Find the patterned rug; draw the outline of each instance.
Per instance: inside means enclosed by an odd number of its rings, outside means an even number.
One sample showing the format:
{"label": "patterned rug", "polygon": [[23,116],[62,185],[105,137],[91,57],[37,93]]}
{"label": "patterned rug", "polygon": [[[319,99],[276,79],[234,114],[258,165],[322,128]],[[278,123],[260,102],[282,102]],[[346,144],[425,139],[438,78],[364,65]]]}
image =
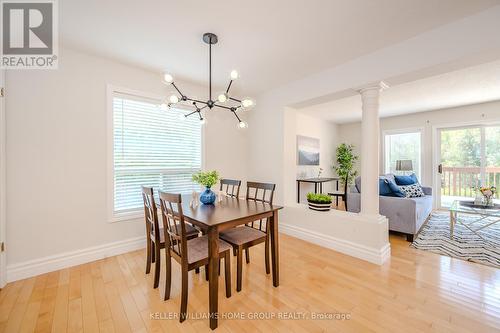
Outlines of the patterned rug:
{"label": "patterned rug", "polygon": [[[427,223],[421,230],[414,242],[410,245],[415,248],[428,251],[460,259],[483,264],[500,268],[500,223],[488,227],[478,232],[483,238],[476,235],[460,223],[455,224],[453,241],[450,237],[449,213],[443,212],[434,212]],[[463,214],[459,214],[458,219],[471,222],[479,218],[476,216]],[[492,220],[485,220],[473,224],[474,229],[491,222]]]}

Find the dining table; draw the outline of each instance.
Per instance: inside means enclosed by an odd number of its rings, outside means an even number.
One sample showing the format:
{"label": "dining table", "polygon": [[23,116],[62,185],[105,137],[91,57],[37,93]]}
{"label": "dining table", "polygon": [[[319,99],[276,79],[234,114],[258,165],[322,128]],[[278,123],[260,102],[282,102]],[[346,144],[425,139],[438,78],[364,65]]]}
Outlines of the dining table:
{"label": "dining table", "polygon": [[284,207],[263,202],[226,196],[222,196],[212,205],[207,205],[199,203],[193,204],[191,195],[187,195],[182,197],[182,207],[185,221],[201,229],[203,233],[207,235],[209,244],[208,249],[209,261],[208,265],[209,279],[209,315],[210,327],[213,331],[218,325],[218,307],[219,237],[219,232],[232,228],[247,224],[248,223],[267,218],[269,225],[271,257],[272,275],[273,287],[279,287],[279,257],[278,224],[278,211]]}

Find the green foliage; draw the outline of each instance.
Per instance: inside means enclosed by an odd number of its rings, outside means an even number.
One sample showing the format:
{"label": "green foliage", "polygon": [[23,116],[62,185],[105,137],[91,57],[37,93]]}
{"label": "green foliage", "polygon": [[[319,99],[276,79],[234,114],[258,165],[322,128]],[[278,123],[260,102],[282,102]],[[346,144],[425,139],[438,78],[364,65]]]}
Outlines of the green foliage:
{"label": "green foliage", "polygon": [[325,203],[325,204],[328,203],[328,204],[332,202],[332,200],[330,196],[325,194],[318,194],[310,192],[310,193],[307,194],[307,199],[309,202],[322,204]]}
{"label": "green foliage", "polygon": [[219,178],[218,172],[214,170],[212,171],[203,172],[201,171],[195,174],[193,174],[192,179],[195,182],[206,187],[210,188],[218,182]]}
{"label": "green foliage", "polygon": [[353,152],[354,146],[350,144],[343,143],[337,147],[336,152],[336,165],[333,167],[340,179],[341,183],[344,183],[347,175],[347,183],[350,184],[357,175],[357,171],[353,170],[355,163],[358,158]]}

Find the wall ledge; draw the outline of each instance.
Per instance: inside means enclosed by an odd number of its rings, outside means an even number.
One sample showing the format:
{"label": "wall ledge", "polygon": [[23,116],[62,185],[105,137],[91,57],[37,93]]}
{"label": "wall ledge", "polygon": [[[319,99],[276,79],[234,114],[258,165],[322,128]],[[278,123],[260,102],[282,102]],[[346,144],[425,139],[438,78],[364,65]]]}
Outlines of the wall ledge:
{"label": "wall ledge", "polygon": [[94,261],[144,248],[146,245],[145,237],[136,237],[124,240],[64,253],[27,261],[7,266],[7,282],[11,282],[54,271]]}

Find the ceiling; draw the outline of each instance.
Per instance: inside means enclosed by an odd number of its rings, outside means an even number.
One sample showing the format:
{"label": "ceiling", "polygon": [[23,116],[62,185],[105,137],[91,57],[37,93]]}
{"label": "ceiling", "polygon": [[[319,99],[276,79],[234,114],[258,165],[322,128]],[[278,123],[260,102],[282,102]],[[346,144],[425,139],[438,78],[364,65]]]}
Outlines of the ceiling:
{"label": "ceiling", "polygon": [[[381,92],[380,107],[380,117],[386,117],[433,110],[457,106],[500,100],[500,61],[496,61],[451,72],[394,86]],[[359,94],[352,96],[301,109],[300,112],[337,123],[346,123],[361,120],[361,98]]]}
{"label": "ceiling", "polygon": [[406,39],[436,27],[500,4],[500,0],[445,0],[433,1],[411,0],[265,0],[244,1],[240,0],[197,1],[193,0],[151,0],[147,1],[101,0],[60,0],[60,37],[63,45],[90,53],[104,56],[159,72],[167,70],[178,79],[198,83],[206,83],[208,75],[208,46],[201,41],[202,34],[207,31],[218,34],[219,42],[213,49],[213,66],[215,83],[220,89],[226,84],[231,70],[235,68],[240,71],[241,79],[234,88],[254,95],[317,72]]}

